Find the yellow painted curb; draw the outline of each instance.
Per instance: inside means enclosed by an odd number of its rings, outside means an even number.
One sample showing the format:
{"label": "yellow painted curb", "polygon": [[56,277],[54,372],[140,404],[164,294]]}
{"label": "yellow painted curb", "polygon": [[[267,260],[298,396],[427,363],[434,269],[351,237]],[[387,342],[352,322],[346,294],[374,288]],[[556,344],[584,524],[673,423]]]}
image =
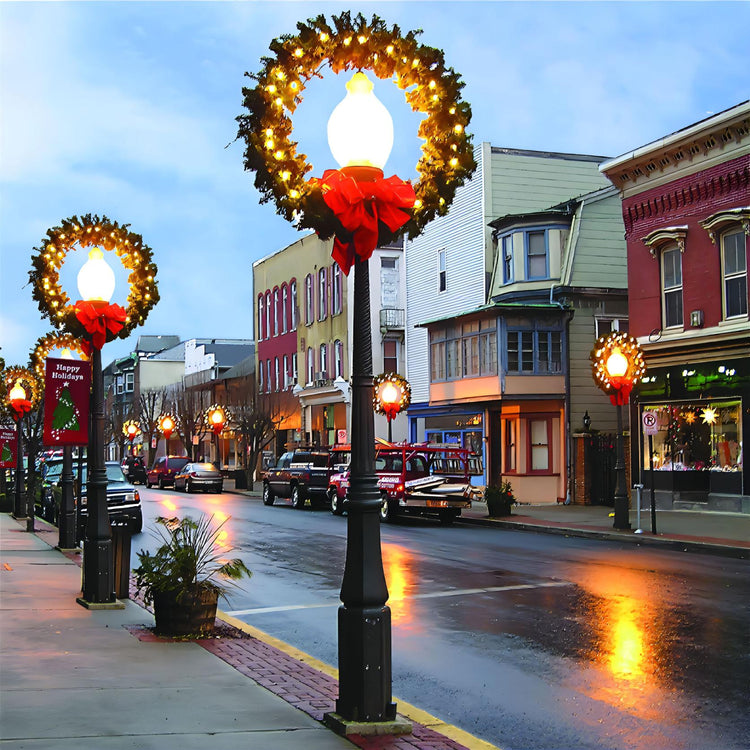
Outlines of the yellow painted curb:
{"label": "yellow painted curb", "polygon": [[[469,750],[500,750],[498,747],[478,738],[459,728],[444,722],[440,719],[406,702],[394,697],[399,713],[408,719],[431,729],[446,737],[462,744]],[[331,666],[272,636],[218,609],[217,617],[223,621],[265,643],[333,678],[338,680],[338,670]]]}

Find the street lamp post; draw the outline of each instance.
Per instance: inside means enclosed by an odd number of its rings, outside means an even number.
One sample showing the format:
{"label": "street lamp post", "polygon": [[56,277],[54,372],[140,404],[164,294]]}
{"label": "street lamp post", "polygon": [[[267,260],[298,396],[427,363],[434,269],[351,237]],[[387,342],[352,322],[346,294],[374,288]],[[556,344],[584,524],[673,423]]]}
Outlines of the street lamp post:
{"label": "street lamp post", "polygon": [[22,404],[27,403],[26,393],[19,380],[8,393],[8,400],[13,410],[13,417],[16,424],[16,464],[14,490],[14,510],[13,514],[15,518],[23,518],[27,515],[23,500],[23,478],[22,423],[24,412]]}
{"label": "street lamp post", "polygon": [[220,451],[220,435],[229,418],[227,410],[219,404],[215,404],[208,408],[206,412],[205,419],[208,427],[212,430],[214,437],[217,467],[220,471],[222,464],[222,457]]}
{"label": "street lamp post", "polygon": [[409,406],[411,402],[411,387],[406,379],[395,373],[389,373],[378,376],[375,380],[375,393],[373,399],[373,406],[375,411],[386,416],[388,427],[388,442],[392,442],[392,422],[398,414]]}
{"label": "street lamp post", "polygon": [[617,420],[615,473],[614,512],[613,528],[620,530],[629,530],[631,526],[629,519],[629,505],[627,489],[622,410],[623,405],[628,403],[632,388],[643,376],[645,369],[642,353],[636,340],[625,333],[616,331],[598,339],[590,355],[595,382],[609,397],[616,409]]}

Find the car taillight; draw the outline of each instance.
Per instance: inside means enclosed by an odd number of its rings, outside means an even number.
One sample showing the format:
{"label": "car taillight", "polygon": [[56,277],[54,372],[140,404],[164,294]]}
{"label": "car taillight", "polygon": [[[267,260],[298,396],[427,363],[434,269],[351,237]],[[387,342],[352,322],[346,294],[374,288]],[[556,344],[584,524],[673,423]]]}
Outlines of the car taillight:
{"label": "car taillight", "polygon": [[406,485],[398,483],[395,488],[397,492],[403,492],[405,488],[405,486]]}
{"label": "car taillight", "polygon": [[135,499],[136,502],[140,502],[140,498],[139,491],[136,490],[134,493]]}
{"label": "car taillight", "polygon": [[190,472],[190,476],[193,477],[197,477],[198,475],[198,473],[194,471],[192,472]]}

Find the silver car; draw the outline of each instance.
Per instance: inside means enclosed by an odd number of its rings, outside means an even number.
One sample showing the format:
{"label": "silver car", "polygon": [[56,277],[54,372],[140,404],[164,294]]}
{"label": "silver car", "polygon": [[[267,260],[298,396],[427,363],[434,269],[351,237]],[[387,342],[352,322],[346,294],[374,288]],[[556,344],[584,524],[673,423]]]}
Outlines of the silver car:
{"label": "silver car", "polygon": [[220,471],[211,463],[189,462],[175,474],[174,481],[174,486],[175,490],[180,490],[191,493],[195,491],[200,490],[221,493],[223,488],[223,478]]}

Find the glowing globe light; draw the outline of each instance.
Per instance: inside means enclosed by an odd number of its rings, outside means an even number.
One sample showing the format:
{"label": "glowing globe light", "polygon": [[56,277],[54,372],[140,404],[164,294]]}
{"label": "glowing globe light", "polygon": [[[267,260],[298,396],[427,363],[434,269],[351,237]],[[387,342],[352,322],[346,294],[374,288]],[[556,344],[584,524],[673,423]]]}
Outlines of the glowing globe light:
{"label": "glowing globe light", "polygon": [[334,109],[329,119],[327,129],[329,146],[334,158],[341,167],[360,166],[383,168],[393,147],[394,134],[392,118],[387,109],[373,93],[373,84],[364,73],[358,71],[346,85],[348,94]]}
{"label": "glowing globe light", "polygon": [[394,404],[400,399],[400,392],[393,383],[388,382],[380,389],[380,397],[381,401],[387,404]]}
{"label": "glowing globe light", "polygon": [[622,353],[619,347],[616,346],[608,358],[605,365],[608,374],[611,378],[620,377],[624,377],[628,368],[628,360]]}
{"label": "glowing globe light", "polygon": [[94,247],[89,253],[89,258],[80,270],[77,277],[78,289],[82,299],[86,301],[110,302],[115,288],[115,274],[104,258],[101,248]]}
{"label": "glowing globe light", "polygon": [[8,399],[11,403],[26,400],[26,393],[19,380],[16,383],[10,391],[8,397]]}
{"label": "glowing globe light", "polygon": [[220,410],[215,410],[210,416],[211,422],[215,425],[220,425],[223,421],[223,416]]}

